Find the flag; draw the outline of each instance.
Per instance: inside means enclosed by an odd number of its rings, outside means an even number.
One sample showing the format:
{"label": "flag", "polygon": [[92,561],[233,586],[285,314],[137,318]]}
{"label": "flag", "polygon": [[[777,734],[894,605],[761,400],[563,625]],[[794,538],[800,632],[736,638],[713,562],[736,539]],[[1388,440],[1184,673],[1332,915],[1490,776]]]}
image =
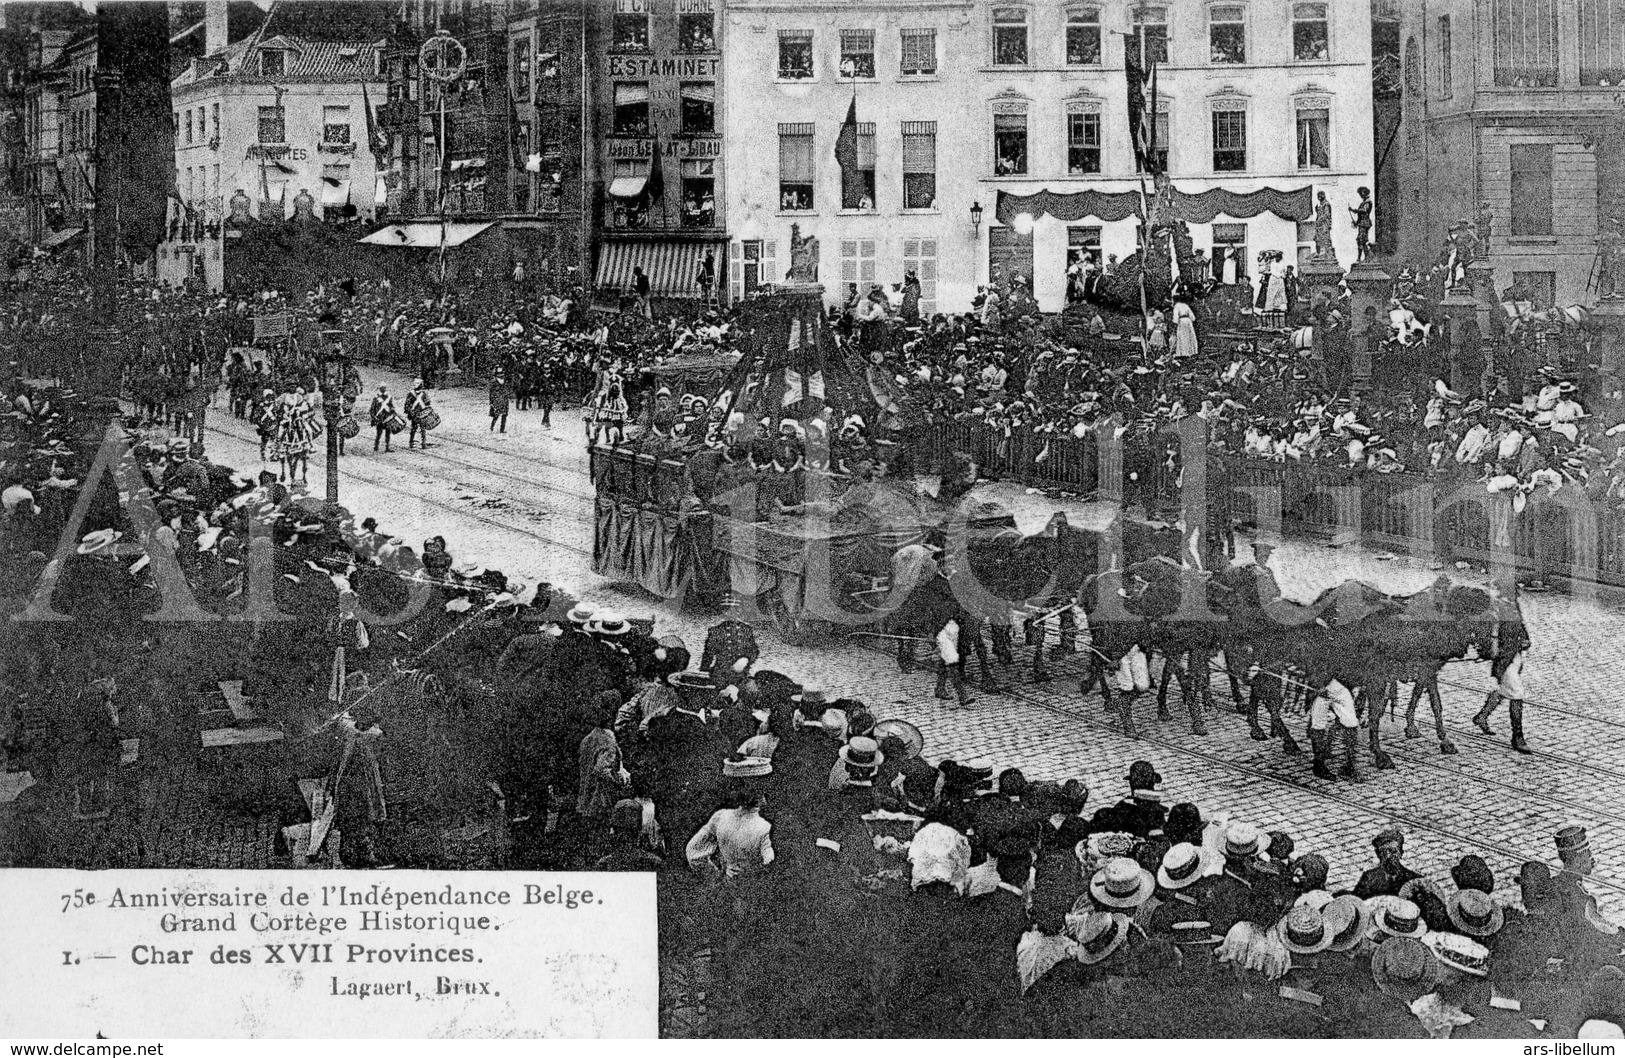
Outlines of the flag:
{"label": "flag", "polygon": [[[1143,173],[1156,175],[1156,140],[1155,119],[1156,71],[1154,62],[1149,73],[1140,66],[1139,40],[1132,35],[1125,37],[1125,71],[1127,95],[1128,120],[1136,161]],[[1148,81],[1151,86],[1151,99],[1148,104],[1146,89]]]}
{"label": "flag", "polygon": [[369,151],[373,158],[375,171],[381,171],[383,167],[380,157],[386,153],[387,145],[377,130],[366,84],[363,80],[361,85],[366,126],[366,133]]}
{"label": "flag", "polygon": [[805,376],[795,369],[787,368],[784,373],[785,385],[783,405],[788,406],[804,399],[815,398],[823,401],[826,395],[825,382],[821,371],[815,371]]}
{"label": "flag", "polygon": [[661,153],[658,129],[651,129],[652,146],[652,155],[649,175],[645,183],[644,192],[647,202],[653,204],[661,199],[664,189],[664,181],[661,163]]}
{"label": "flag", "polygon": [[856,94],[855,90],[836,142],[834,154],[842,173],[842,208],[856,208],[864,193],[864,189],[858,166],[858,125],[856,111]]}

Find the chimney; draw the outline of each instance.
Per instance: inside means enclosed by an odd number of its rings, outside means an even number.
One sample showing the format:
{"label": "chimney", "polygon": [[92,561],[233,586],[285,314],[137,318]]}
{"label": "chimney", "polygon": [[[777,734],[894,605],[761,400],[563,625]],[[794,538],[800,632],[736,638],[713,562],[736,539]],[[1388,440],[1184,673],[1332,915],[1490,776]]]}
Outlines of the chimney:
{"label": "chimney", "polygon": [[208,0],[205,4],[205,26],[204,55],[214,55],[225,50],[229,43],[228,34],[228,5],[226,0]]}

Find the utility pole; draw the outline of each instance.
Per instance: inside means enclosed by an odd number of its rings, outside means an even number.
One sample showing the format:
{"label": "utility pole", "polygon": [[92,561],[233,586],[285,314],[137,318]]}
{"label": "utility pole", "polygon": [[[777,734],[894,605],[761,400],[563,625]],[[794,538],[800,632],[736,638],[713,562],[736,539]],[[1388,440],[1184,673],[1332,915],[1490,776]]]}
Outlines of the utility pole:
{"label": "utility pole", "polygon": [[97,63],[96,160],[92,295],[80,360],[88,388],[104,397],[116,397],[125,353],[125,323],[119,311],[120,263],[141,264],[151,260],[162,237],[174,167],[174,146],[168,75],[168,6],[163,4],[101,3],[97,10]]}

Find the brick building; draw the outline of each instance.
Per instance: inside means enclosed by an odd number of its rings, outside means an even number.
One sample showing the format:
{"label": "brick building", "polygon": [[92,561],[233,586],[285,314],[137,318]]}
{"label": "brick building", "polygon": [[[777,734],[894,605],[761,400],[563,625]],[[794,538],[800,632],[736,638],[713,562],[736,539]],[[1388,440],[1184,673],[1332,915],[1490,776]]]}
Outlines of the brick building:
{"label": "brick building", "polygon": [[[471,270],[469,275],[506,276],[522,263],[528,280],[538,291],[572,285],[589,272],[592,165],[587,146],[590,120],[582,65],[592,5],[573,0],[500,0],[479,4],[463,0],[407,0],[384,53],[385,97],[378,124],[388,143],[385,179],[390,227],[368,241],[403,254],[437,250],[442,242],[441,220],[448,221],[444,241]],[[442,34],[454,41],[447,53],[461,59],[462,71],[450,81],[438,80],[420,58],[427,43],[432,65],[440,48],[433,40]]]}
{"label": "brick building", "polygon": [[722,295],[726,297],[727,161],[721,102],[722,42],[716,0],[605,0],[595,6],[589,58],[599,184],[596,215],[600,240],[594,284],[601,289],[631,291],[635,266],[643,268],[657,297],[699,297],[698,274],[708,255]]}
{"label": "brick building", "polygon": [[1600,225],[1625,210],[1625,139],[1617,97],[1625,77],[1625,0],[1409,0],[1400,6],[1403,90],[1403,254],[1430,263],[1437,256],[1449,226],[1460,220],[1476,221],[1485,202],[1491,215],[1491,257],[1498,291],[1517,285],[1539,305],[1585,303],[1594,298],[1593,278]]}

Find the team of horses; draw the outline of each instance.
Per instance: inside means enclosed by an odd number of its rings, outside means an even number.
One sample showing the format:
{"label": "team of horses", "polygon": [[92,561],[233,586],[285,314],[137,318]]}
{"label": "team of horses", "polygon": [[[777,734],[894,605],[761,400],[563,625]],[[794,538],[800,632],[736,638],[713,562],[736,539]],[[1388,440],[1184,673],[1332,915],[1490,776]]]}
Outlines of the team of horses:
{"label": "team of horses", "polygon": [[[1522,620],[1517,600],[1441,577],[1425,590],[1393,596],[1356,579],[1343,582],[1304,604],[1285,597],[1268,567],[1247,563],[1209,572],[1178,561],[1179,533],[1123,522],[1104,533],[1077,529],[1060,521],[1029,537],[1012,529],[912,546],[919,550],[897,566],[919,569],[919,551],[930,555],[929,576],[896,577],[885,604],[891,629],[900,637],[899,662],[912,661],[912,641],[922,636],[942,643],[941,632],[954,621],[960,648],[979,657],[988,686],[984,623],[994,627],[993,648],[1007,662],[1012,619],[1038,624],[1026,638],[1034,647],[1034,677],[1045,680],[1043,627],[1060,624],[1062,653],[1076,645],[1075,615],[1081,611],[1087,636],[1082,694],[1100,688],[1107,712],[1118,718],[1124,734],[1137,737],[1135,705],[1150,689],[1151,662],[1162,659],[1155,695],[1159,721],[1170,721],[1169,694],[1176,682],[1194,734],[1206,734],[1204,711],[1214,708],[1212,677],[1221,671],[1256,741],[1278,738],[1289,755],[1302,750],[1282,719],[1286,706],[1344,694],[1367,729],[1371,754],[1378,770],[1395,766],[1381,744],[1381,712],[1397,712],[1401,688],[1409,685],[1405,734],[1417,738],[1416,711],[1425,693],[1442,754],[1458,752],[1445,729],[1439,684],[1445,665],[1459,661],[1493,662],[1498,625]],[[1357,776],[1355,728],[1348,718],[1309,726],[1317,774],[1330,778],[1331,741],[1340,734],[1348,751],[1342,772]]]}

